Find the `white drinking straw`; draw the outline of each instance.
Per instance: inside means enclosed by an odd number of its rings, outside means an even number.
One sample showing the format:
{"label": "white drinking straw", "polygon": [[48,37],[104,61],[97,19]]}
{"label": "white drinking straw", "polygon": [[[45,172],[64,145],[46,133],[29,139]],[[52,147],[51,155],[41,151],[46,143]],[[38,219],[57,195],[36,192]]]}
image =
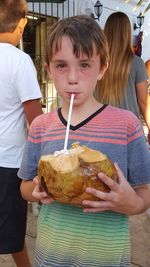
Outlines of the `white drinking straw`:
{"label": "white drinking straw", "polygon": [[71,97],[69,109],[68,117],[67,121],[67,125],[65,139],[64,147],[64,151],[67,151],[67,146],[68,142],[69,132],[71,120],[72,111],[74,98],[74,94],[72,94]]}

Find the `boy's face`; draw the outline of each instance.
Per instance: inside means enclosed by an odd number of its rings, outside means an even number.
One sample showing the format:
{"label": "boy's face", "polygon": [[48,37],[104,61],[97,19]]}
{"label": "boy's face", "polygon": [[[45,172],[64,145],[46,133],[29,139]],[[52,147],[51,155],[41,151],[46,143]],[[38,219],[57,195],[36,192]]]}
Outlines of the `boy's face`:
{"label": "boy's face", "polygon": [[95,89],[96,84],[98,79],[101,79],[107,67],[105,67],[100,71],[100,56],[96,54],[96,51],[94,51],[92,58],[88,59],[87,55],[81,53],[79,58],[76,57],[73,52],[73,47],[71,42],[68,37],[64,36],[62,39],[61,48],[57,53],[52,56],[52,58],[48,72],[50,76],[53,80],[58,93],[62,98],[66,102],[70,102],[70,97],[73,92],[75,96],[74,99],[74,105],[80,105],[87,101],[87,102],[93,99],[93,92]]}

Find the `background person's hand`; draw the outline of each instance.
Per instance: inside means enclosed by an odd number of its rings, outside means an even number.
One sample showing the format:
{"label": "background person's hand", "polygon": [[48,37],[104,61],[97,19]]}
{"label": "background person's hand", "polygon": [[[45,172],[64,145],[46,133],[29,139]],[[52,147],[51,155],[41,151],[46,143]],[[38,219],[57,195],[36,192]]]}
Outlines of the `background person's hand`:
{"label": "background person's hand", "polygon": [[49,196],[45,191],[41,191],[41,189],[39,185],[39,182],[37,177],[36,176],[33,180],[33,181],[35,185],[35,187],[32,193],[32,196],[42,203],[45,204],[50,204],[55,201],[54,200],[54,199]]}
{"label": "background person's hand", "polygon": [[118,174],[118,183],[114,181],[103,173],[99,173],[99,178],[110,188],[110,192],[105,192],[99,191],[93,188],[88,188],[87,187],[86,192],[95,196],[99,198],[99,201],[94,201],[84,200],[82,203],[84,207],[83,210],[85,212],[99,212],[103,211],[110,210],[128,215],[132,215],[138,213],[138,205],[140,209],[144,204],[143,204],[143,200],[139,197],[135,191],[130,185],[125,178],[121,170],[115,162],[115,166],[117,170]]}

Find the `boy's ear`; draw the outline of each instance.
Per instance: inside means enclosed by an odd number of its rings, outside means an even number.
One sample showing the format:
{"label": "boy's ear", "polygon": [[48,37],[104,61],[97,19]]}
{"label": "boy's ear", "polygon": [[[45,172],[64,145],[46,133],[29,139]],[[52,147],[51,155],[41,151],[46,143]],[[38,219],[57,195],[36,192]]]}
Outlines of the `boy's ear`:
{"label": "boy's ear", "polygon": [[46,63],[45,62],[44,66],[48,74],[50,79],[52,79],[51,71],[50,70],[50,66]]}
{"label": "boy's ear", "polygon": [[98,80],[101,80],[103,76],[108,68],[108,62],[105,66],[104,64],[103,66],[100,70],[98,77],[97,81]]}
{"label": "boy's ear", "polygon": [[19,22],[18,23],[17,27],[19,30],[21,35],[22,34],[23,34],[24,29],[27,23],[27,18],[21,18]]}

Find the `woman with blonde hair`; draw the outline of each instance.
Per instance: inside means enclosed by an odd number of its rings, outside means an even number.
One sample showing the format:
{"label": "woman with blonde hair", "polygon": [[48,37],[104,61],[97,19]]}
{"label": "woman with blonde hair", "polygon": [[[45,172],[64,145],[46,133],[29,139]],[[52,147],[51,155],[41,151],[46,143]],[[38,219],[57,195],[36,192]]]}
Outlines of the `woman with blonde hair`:
{"label": "woman with blonde hair", "polygon": [[124,109],[131,110],[139,119],[141,113],[145,121],[149,131],[148,138],[150,144],[150,106],[148,98],[147,74],[145,66],[143,60],[139,57],[133,54],[131,38],[131,28],[130,21],[127,15],[122,12],[115,12],[110,15],[107,20],[105,25],[104,32],[107,38],[109,47],[110,58],[108,70],[106,72],[101,81],[99,81],[96,90],[95,95],[97,99],[101,102],[106,104],[110,104]]}

